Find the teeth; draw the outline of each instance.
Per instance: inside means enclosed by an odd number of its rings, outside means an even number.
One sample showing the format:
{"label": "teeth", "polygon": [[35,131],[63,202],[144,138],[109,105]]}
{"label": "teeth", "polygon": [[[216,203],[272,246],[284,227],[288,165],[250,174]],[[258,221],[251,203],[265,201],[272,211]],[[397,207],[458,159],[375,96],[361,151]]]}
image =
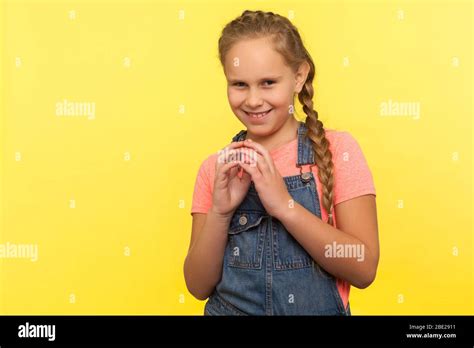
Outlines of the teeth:
{"label": "teeth", "polygon": [[250,116],[254,118],[261,118],[265,116],[269,111],[262,113],[248,113],[249,115]]}

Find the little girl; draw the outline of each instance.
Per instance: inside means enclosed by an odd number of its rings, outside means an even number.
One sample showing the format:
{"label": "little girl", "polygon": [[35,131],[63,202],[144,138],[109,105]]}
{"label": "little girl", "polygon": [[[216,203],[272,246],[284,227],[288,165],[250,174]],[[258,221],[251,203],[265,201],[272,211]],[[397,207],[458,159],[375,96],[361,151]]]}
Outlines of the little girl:
{"label": "little girl", "polygon": [[[191,211],[193,218],[192,235],[184,267],[185,281],[191,294],[201,301],[209,298],[205,306],[205,315],[350,315],[349,298],[350,285],[365,289],[373,282],[378,264],[379,250],[375,192],[372,176],[358,143],[349,133],[324,129],[313,106],[313,82],[315,66],[294,25],[286,18],[274,13],[248,10],[226,25],[219,40],[220,59],[228,84],[228,100],[233,112],[246,128],[233,137],[231,144],[217,154],[210,155],[202,164],[196,180]],[[297,95],[307,119],[302,123],[294,118],[294,100]]]}

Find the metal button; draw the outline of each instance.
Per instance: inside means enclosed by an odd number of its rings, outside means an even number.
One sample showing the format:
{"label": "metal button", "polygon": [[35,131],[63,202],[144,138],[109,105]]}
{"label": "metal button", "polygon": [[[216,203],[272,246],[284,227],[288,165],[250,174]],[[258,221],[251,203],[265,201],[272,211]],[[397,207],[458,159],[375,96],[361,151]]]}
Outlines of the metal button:
{"label": "metal button", "polygon": [[239,220],[239,224],[242,225],[246,225],[248,221],[247,217],[245,215],[241,215],[243,216],[240,216]]}
{"label": "metal button", "polygon": [[311,178],[311,174],[308,172],[303,173],[301,175],[301,179],[302,177],[303,182],[309,182]]}

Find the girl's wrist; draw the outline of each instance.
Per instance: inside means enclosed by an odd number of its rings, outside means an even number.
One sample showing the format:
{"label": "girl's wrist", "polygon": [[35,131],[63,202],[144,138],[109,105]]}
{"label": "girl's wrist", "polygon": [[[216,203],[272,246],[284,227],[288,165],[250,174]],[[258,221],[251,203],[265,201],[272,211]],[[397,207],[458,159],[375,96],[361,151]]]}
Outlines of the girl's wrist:
{"label": "girl's wrist", "polygon": [[290,195],[288,195],[288,199],[283,203],[282,203],[274,216],[276,218],[280,221],[286,221],[287,219],[291,219],[294,214],[295,208],[298,203],[295,201],[293,199]]}
{"label": "girl's wrist", "polygon": [[209,211],[209,214],[211,214],[218,219],[223,221],[230,222],[231,219],[233,215],[234,211],[233,211],[229,213],[223,213],[216,211],[215,207],[216,206],[212,205]]}

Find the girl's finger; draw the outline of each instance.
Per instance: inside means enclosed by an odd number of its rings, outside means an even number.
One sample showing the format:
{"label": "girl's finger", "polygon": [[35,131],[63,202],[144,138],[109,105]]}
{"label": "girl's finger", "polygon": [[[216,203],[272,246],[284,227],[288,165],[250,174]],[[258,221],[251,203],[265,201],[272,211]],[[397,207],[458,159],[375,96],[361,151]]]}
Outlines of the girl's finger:
{"label": "girl's finger", "polygon": [[238,173],[240,170],[240,166],[238,165],[239,166],[234,166],[230,169],[229,174],[229,179],[233,179]]}
{"label": "girl's finger", "polygon": [[255,164],[253,164],[253,165],[258,167],[261,173],[265,176],[272,173],[269,166],[268,166],[267,162],[264,157],[260,154],[259,153],[255,153],[256,155]]}
{"label": "girl's finger", "polygon": [[224,164],[229,162],[229,156],[234,158],[230,158],[230,161],[233,161],[239,158],[239,153],[238,149],[244,146],[244,142],[242,141],[238,141],[240,142],[233,142],[227,146],[223,149],[218,151],[216,163],[216,171]]}
{"label": "girl's finger", "polygon": [[270,169],[264,157],[256,151],[250,148],[246,148],[244,149],[248,150],[243,153],[242,160],[246,163],[250,164],[251,166],[258,167],[258,168],[264,177],[271,173]]}
{"label": "girl's finger", "polygon": [[219,171],[216,172],[216,180],[220,181],[224,181],[227,179],[231,169],[234,167],[238,166],[240,164],[237,162],[231,162],[223,164],[219,167]]}
{"label": "girl's finger", "polygon": [[274,166],[273,161],[269,152],[262,145],[255,142],[249,139],[248,139],[244,141],[244,145],[247,147],[254,149],[256,151],[261,155],[262,155],[266,162],[271,173],[274,174],[275,170]]}
{"label": "girl's finger", "polygon": [[240,163],[241,167],[249,174],[254,181],[258,181],[261,179],[262,175],[258,167],[256,167],[246,163]]}

